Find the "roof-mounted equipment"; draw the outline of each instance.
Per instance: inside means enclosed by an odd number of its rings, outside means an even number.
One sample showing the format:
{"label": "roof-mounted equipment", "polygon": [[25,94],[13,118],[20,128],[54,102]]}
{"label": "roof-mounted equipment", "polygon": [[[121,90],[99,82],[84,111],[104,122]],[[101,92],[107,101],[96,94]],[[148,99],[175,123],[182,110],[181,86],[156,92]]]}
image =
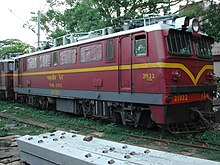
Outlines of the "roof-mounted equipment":
{"label": "roof-mounted equipment", "polygon": [[194,19],[190,19],[189,26],[188,30],[192,32],[196,32],[195,33],[199,32],[200,28],[200,25],[198,19],[192,18]]}
{"label": "roof-mounted equipment", "polygon": [[188,25],[189,27],[189,21],[190,23],[189,17],[179,17],[181,18],[176,18],[174,22],[175,24],[175,29],[178,29],[187,30]]}

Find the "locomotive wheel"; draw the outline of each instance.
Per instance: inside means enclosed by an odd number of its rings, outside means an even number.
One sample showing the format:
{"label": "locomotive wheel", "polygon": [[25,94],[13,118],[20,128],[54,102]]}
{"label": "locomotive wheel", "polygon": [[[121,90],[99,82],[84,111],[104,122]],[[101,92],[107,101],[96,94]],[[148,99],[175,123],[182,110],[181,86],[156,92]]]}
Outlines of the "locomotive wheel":
{"label": "locomotive wheel", "polygon": [[40,107],[39,105],[40,109],[48,109],[49,105],[47,98],[43,97],[40,97],[39,99],[39,103]]}
{"label": "locomotive wheel", "polygon": [[114,115],[114,122],[118,125],[122,125],[123,122],[122,121],[121,114],[118,112],[117,111]]}
{"label": "locomotive wheel", "polygon": [[151,112],[149,111],[143,111],[140,118],[139,122],[139,126],[143,128],[152,129],[158,128],[157,127],[156,123],[152,120]]}

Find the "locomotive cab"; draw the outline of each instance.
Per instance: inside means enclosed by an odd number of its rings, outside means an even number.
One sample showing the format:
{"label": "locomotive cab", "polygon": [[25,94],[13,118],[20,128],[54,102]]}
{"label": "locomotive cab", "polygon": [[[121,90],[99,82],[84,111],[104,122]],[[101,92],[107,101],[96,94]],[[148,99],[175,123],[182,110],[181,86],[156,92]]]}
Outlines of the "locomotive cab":
{"label": "locomotive cab", "polygon": [[[198,22],[195,18],[190,20],[186,17],[183,17],[177,24],[174,29],[170,29],[165,32],[165,48],[166,52],[165,55],[166,59],[165,62],[166,68],[164,71],[166,87],[166,91],[163,97],[163,102],[164,106],[151,106],[154,121],[159,125],[161,124],[171,132],[176,133],[192,132],[207,129],[210,125],[209,121],[203,115],[212,111],[212,105],[213,91],[217,90],[214,79],[213,67],[213,63],[211,51],[211,44],[213,43],[213,39],[205,34],[199,32],[200,27]],[[183,25],[179,25],[181,21]]]}

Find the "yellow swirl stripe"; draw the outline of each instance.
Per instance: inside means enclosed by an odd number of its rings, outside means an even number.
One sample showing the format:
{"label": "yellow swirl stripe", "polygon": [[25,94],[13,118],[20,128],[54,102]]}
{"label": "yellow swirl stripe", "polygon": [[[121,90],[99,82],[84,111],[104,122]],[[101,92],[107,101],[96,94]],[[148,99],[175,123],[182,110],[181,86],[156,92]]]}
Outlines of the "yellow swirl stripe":
{"label": "yellow swirl stripe", "polygon": [[203,66],[203,67],[199,72],[197,76],[195,78],[194,76],[190,70],[184,65],[179,63],[169,63],[160,62],[156,63],[152,63],[138,64],[134,64],[133,69],[148,68],[177,68],[182,70],[189,76],[195,86],[198,83],[199,79],[204,72],[209,69],[209,70],[213,70],[214,69],[213,65],[207,65]]}

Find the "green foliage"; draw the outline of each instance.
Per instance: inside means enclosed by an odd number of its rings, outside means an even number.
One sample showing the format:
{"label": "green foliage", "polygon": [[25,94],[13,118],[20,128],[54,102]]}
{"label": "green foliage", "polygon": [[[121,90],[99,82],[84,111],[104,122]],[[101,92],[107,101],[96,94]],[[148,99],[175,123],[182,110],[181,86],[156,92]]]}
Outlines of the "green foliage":
{"label": "green foliage", "polygon": [[[49,35],[50,39],[57,37],[59,33],[55,33],[61,30],[65,33],[72,32],[83,32],[100,29],[101,28],[111,26],[116,27],[120,25],[122,20],[133,18],[142,17],[144,14],[155,13],[159,14],[161,11],[165,14],[170,13],[170,8],[175,5],[181,2],[181,0],[173,0],[169,1],[165,0],[151,0],[147,1],[139,0],[122,0],[118,1],[112,0],[78,0],[74,1],[68,0],[52,0],[48,2],[50,8],[46,13],[42,13],[41,19],[41,23],[43,28]],[[64,11],[60,12],[58,8],[65,5],[66,9]]]}
{"label": "green foliage", "polygon": [[8,131],[4,129],[4,124],[2,119],[0,122],[0,137],[3,137],[8,135]]}
{"label": "green foliage", "polygon": [[25,49],[31,46],[17,39],[7,39],[5,40],[0,41],[0,58],[5,57],[8,55],[15,53],[19,53],[22,54],[27,50]]}
{"label": "green foliage", "polygon": [[187,16],[191,18],[198,18],[198,16],[201,16],[205,14],[205,11],[201,5],[194,5],[193,9],[191,10],[186,11],[180,14],[183,16]]}
{"label": "green foliage", "polygon": [[200,155],[203,155],[204,157],[210,159],[208,160],[220,161],[220,151],[218,151],[204,150],[201,149],[196,152],[196,153]]}
{"label": "green foliage", "polygon": [[208,131],[204,132],[203,132],[196,135],[196,139],[208,141],[206,142],[212,142],[219,143],[220,145],[220,132],[214,133],[212,133]]}
{"label": "green foliage", "polygon": [[165,150],[168,152],[173,152],[171,153],[175,152],[179,153],[186,152],[190,152],[191,148],[190,147],[186,147],[181,145],[169,143],[167,144],[168,146],[169,147]]}
{"label": "green foliage", "polygon": [[212,2],[208,9],[205,11],[205,15],[202,18],[203,23],[203,27],[208,34],[216,38],[214,39],[219,42],[220,40],[220,5],[215,3],[216,2]]}
{"label": "green foliage", "polygon": [[211,4],[206,8],[205,8],[200,5],[194,5],[192,9],[188,11],[182,13],[182,15],[186,15],[192,18],[194,17],[199,18],[200,18],[201,22],[200,22],[202,26],[202,30],[206,32],[209,35],[213,37],[215,37],[215,41],[219,42],[220,40],[220,5],[215,2],[212,0],[209,3]]}
{"label": "green foliage", "polygon": [[[116,27],[121,26],[122,20],[133,18],[139,18],[146,14],[154,13],[157,14],[171,14],[171,6],[178,5],[182,0],[150,0],[146,1],[140,0],[122,0],[118,1],[112,0],[74,0],[76,1],[68,0],[51,0],[47,1],[49,8],[46,13],[41,13],[41,27],[48,35],[51,40],[58,37],[71,32],[85,32],[99,29],[105,27],[111,26]],[[205,8],[195,2],[191,9],[186,12],[182,13],[182,15],[186,15],[190,17],[196,17],[201,19],[202,29],[210,35],[215,37],[215,41],[220,41],[220,5],[217,4],[212,0],[209,1],[210,4],[208,8]],[[186,0],[186,6],[190,4],[194,3],[194,0]],[[31,20],[36,22],[36,18]],[[64,6],[66,8],[63,10]]]}

